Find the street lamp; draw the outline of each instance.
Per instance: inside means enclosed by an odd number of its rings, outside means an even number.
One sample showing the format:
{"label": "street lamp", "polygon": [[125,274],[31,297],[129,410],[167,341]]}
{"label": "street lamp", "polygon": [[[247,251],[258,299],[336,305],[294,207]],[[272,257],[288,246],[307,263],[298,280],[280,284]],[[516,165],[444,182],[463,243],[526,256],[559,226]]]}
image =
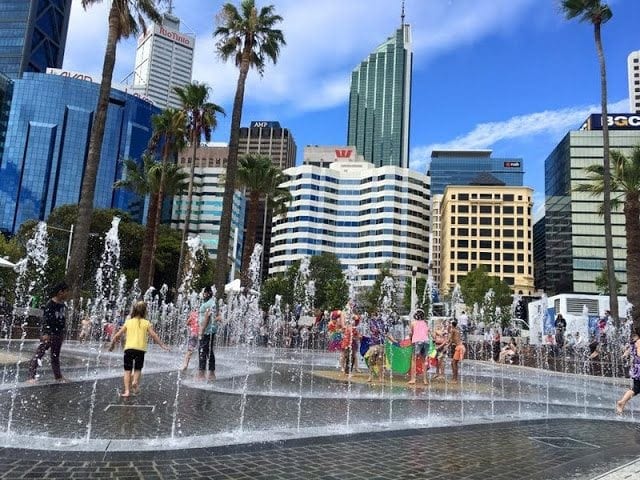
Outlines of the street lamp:
{"label": "street lamp", "polygon": [[70,255],[74,230],[74,224],[71,224],[70,229],[66,229],[58,227],[54,227],[47,224],[47,229],[51,229],[70,233],[69,234],[68,245],[67,250],[65,268],[65,274],[67,273],[69,265]]}
{"label": "street lamp", "polygon": [[414,312],[417,306],[417,273],[418,269],[417,266],[412,266],[411,289],[411,298],[410,313]]}

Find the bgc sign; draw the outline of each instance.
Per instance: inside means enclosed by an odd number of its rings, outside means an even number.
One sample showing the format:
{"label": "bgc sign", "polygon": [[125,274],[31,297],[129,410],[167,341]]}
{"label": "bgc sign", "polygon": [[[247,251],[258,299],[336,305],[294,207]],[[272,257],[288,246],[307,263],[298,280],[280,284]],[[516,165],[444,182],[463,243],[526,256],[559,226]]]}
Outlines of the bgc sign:
{"label": "bgc sign", "polygon": [[[628,114],[611,114],[607,115],[607,124],[610,130],[640,130],[640,114]],[[581,129],[585,130],[602,130],[602,114],[591,114]]]}

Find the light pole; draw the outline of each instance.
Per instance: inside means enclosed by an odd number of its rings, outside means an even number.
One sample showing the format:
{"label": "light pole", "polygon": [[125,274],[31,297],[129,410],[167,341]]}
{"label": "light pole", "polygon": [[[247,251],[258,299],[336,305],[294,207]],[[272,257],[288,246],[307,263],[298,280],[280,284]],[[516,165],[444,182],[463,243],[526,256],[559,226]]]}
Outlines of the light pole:
{"label": "light pole", "polygon": [[68,245],[67,250],[65,268],[65,274],[67,273],[70,259],[70,255],[74,230],[74,224],[71,224],[70,229],[68,230],[63,228],[50,226],[51,225],[47,225],[47,229],[51,229],[66,232],[70,233],[69,234]]}
{"label": "light pole", "polygon": [[417,270],[418,270],[417,266],[412,266],[411,288],[410,315],[415,311],[417,304]]}

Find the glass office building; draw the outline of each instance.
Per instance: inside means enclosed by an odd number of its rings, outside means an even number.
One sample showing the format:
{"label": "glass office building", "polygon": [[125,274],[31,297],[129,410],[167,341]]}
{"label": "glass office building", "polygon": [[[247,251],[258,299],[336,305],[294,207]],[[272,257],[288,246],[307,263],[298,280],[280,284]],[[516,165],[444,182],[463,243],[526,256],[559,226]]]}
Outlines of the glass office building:
{"label": "glass office building", "polygon": [[24,72],[37,72],[44,73],[47,68],[61,68],[63,60],[72,0],[1,0],[0,5],[0,72],[13,79],[20,78]]}
{"label": "glass office building", "polygon": [[487,173],[501,181],[507,186],[522,186],[524,172],[522,159],[516,158],[491,158],[492,150],[433,150],[431,157],[431,161],[428,174],[431,178],[431,194],[443,194],[446,187],[452,185],[467,185],[471,182],[480,174]]}
{"label": "glass office building", "polygon": [[[595,164],[602,164],[603,146],[600,115],[595,114],[590,116],[581,130],[569,132],[545,160],[545,202],[544,241],[545,253],[544,262],[545,270],[536,272],[544,277],[544,284],[537,279],[537,283],[544,287],[548,295],[567,293],[597,294],[595,279],[602,273],[606,258],[603,217],[600,213],[602,198],[574,191],[576,185],[589,183],[585,167]],[[610,114],[610,148],[628,154],[640,143],[640,116],[627,114]],[[624,215],[621,208],[612,211],[612,231],[616,277],[622,284],[621,295],[626,295],[626,247]],[[612,198],[620,198],[620,193],[612,192]]]}
{"label": "glass office building", "polygon": [[[0,230],[13,233],[28,219],[45,220],[53,209],[61,205],[78,203],[89,145],[90,134],[99,92],[99,84],[59,75],[26,72],[21,80],[14,80],[3,155],[0,161]],[[139,197],[124,189],[113,190],[113,183],[123,176],[122,158],[140,158],[147,146],[152,132],[151,117],[160,110],[144,100],[112,88],[94,199],[94,208],[117,208],[130,212],[135,220],[142,221],[144,202]]]}
{"label": "glass office building", "polygon": [[381,45],[356,67],[352,73],[349,103],[348,134],[347,145],[354,145],[366,160],[377,167],[390,165],[408,168],[412,63],[412,53],[411,30],[409,25],[403,24],[388,40]]}

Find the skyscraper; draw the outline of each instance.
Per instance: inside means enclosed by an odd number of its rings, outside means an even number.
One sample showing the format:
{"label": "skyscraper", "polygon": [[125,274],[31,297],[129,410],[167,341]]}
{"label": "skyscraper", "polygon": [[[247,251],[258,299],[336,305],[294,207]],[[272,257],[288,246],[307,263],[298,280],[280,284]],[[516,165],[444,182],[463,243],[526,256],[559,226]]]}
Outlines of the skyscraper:
{"label": "skyscraper", "polygon": [[173,87],[182,87],[190,83],[192,78],[193,57],[195,45],[195,37],[179,32],[180,20],[169,12],[164,14],[161,25],[155,25],[139,38],[136,54],[133,88],[135,92],[143,95],[152,100],[154,104],[160,108],[181,108],[181,103]]}
{"label": "skyscraper", "polygon": [[640,50],[629,53],[628,59],[628,76],[629,92],[630,110],[631,112],[640,113]]}
{"label": "skyscraper", "polygon": [[20,78],[25,71],[44,73],[47,68],[62,68],[68,25],[71,8],[71,0],[1,0],[0,5],[0,72],[12,79]]}
{"label": "skyscraper", "polygon": [[[273,165],[283,170],[295,166],[297,150],[295,141],[290,131],[286,128],[282,128],[278,121],[251,121],[249,128],[244,127],[240,129],[239,148],[239,154],[261,154],[270,157]],[[263,264],[262,271],[264,277],[267,273],[270,254],[270,248],[272,217],[269,209],[265,209],[265,202],[261,200],[257,212],[248,212],[245,218],[245,229],[248,215],[256,215],[258,218],[255,241],[263,246]]]}
{"label": "skyscraper", "polygon": [[522,158],[491,158],[492,150],[434,150],[431,155],[431,161],[428,174],[431,178],[431,194],[443,194],[448,185],[467,185],[481,173],[489,174],[502,181],[508,186],[522,186],[524,172]]}
{"label": "skyscraper", "polygon": [[347,145],[354,145],[367,161],[377,166],[388,165],[408,168],[412,61],[411,27],[403,22],[400,28],[355,68],[352,73],[349,107]]}

